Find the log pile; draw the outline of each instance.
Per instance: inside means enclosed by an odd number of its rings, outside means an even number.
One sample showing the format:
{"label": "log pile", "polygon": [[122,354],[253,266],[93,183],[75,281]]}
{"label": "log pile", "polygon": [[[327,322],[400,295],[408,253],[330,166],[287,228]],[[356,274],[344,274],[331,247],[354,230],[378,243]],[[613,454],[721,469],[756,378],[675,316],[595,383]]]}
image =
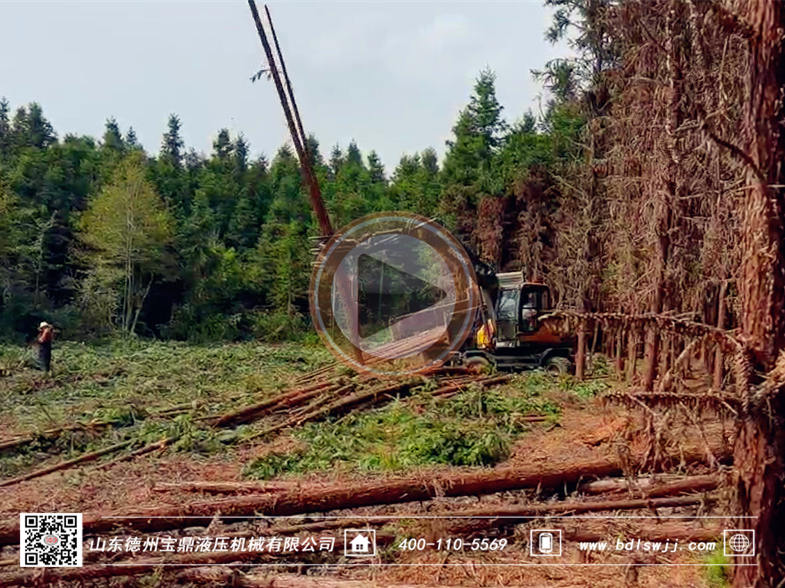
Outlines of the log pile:
{"label": "log pile", "polygon": [[[120,529],[153,532],[189,527],[207,526],[217,518],[230,523],[249,516],[285,516],[327,512],[365,507],[419,502],[452,497],[485,495],[518,490],[559,490],[593,478],[620,477],[624,474],[624,465],[614,458],[601,458],[588,461],[572,461],[565,465],[540,465],[527,467],[504,467],[464,471],[429,478],[413,477],[331,486],[318,484],[270,492],[262,482],[256,493],[118,513],[108,516],[104,513],[84,513],[84,534],[110,533]],[[670,492],[649,495],[646,499],[709,489],[713,482],[700,478],[695,485],[689,483]],[[18,542],[19,528],[17,521],[0,529],[0,546]],[[687,464],[705,464],[707,454],[701,450],[683,452],[678,458]]]}
{"label": "log pile", "polygon": [[[647,490],[642,497],[620,496],[624,482],[619,465],[609,460],[595,460],[561,468],[542,466],[515,473],[508,468],[444,475],[430,480],[410,478],[367,484],[291,488],[284,484],[268,484],[260,494],[194,503],[189,507],[170,507],[124,515],[85,515],[84,537],[109,534],[132,535],[141,531],[150,532],[166,531],[168,537],[181,531],[193,535],[195,527],[212,525],[220,518],[227,522],[240,513],[297,514],[337,512],[348,508],[431,501],[433,507],[404,509],[366,517],[315,515],[300,524],[284,524],[266,520],[272,526],[220,533],[222,537],[273,536],[301,536],[305,533],[332,531],[353,527],[375,527],[377,540],[381,547],[391,544],[398,533],[380,529],[410,518],[420,525],[430,525],[446,536],[509,536],[518,525],[534,524],[539,520],[559,515],[565,539],[571,541],[595,541],[622,534],[656,540],[714,540],[721,533],[718,521],[710,528],[693,522],[649,521],[622,522],[617,521],[571,522],[569,517],[583,513],[641,511],[658,516],[664,512],[704,512],[720,498],[712,492],[720,481],[717,475],[666,477],[664,483],[647,478],[639,485]],[[0,575],[0,585],[34,585],[42,582],[83,581],[101,578],[146,574],[159,569],[174,578],[197,566],[289,563],[282,554],[240,551],[236,552],[179,553],[152,557],[148,554],[114,554],[111,560],[99,561],[105,554],[86,552],[86,564],[83,568],[46,570],[44,578],[34,571],[15,571]],[[577,495],[567,499],[505,501],[482,507],[465,508],[449,501],[449,497],[482,495],[520,488],[543,490],[547,487],[556,489],[587,476],[591,473],[616,477],[575,485]],[[0,531],[0,544],[9,544],[18,539],[18,529],[7,528]],[[311,563],[337,563],[339,554],[326,554],[327,559]],[[684,456],[693,465],[702,459],[702,452]],[[177,517],[194,512],[204,514],[204,520]],[[249,485],[242,485],[238,491],[252,490]],[[194,491],[213,489],[194,485]]]}

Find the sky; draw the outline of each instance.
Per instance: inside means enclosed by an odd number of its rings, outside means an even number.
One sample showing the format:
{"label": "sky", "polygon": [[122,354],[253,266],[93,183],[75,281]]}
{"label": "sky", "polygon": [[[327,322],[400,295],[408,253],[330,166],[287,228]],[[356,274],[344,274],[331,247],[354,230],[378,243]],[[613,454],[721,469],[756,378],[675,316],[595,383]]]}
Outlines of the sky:
{"label": "sky", "polygon": [[[131,125],[148,152],[157,153],[169,113],[179,114],[185,144],[207,154],[220,127],[228,128],[233,136],[241,132],[251,144],[251,154],[272,157],[289,136],[273,83],[264,79],[251,84],[250,77],[265,63],[262,49],[246,1],[210,2],[67,2],[1,2],[0,95],[9,99],[12,109],[32,101],[39,102],[61,138],[67,133],[102,136],[106,119],[114,115],[124,133]],[[403,154],[434,147],[441,156],[459,110],[467,104],[476,75],[487,65],[497,74],[497,94],[509,123],[531,108],[536,114],[544,103],[542,86],[532,79],[531,70],[541,68],[548,59],[569,54],[566,46],[553,46],[543,38],[551,16],[540,0],[523,0],[516,2],[269,2],[269,6],[306,131],[316,136],[326,157],[335,143],[345,147],[354,139],[364,154],[375,148],[390,172]]]}

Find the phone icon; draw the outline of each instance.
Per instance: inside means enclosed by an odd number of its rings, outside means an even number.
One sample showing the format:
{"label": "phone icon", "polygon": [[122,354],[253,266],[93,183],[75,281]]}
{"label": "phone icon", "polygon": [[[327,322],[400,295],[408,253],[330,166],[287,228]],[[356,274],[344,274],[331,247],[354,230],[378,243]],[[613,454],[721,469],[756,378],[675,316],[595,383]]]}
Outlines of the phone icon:
{"label": "phone icon", "polygon": [[548,532],[542,532],[539,536],[539,551],[542,553],[546,553],[550,554],[553,550],[553,537],[552,533]]}
{"label": "phone icon", "polygon": [[562,531],[555,529],[530,529],[530,555],[535,556],[547,556],[556,557],[561,556],[562,550]]}

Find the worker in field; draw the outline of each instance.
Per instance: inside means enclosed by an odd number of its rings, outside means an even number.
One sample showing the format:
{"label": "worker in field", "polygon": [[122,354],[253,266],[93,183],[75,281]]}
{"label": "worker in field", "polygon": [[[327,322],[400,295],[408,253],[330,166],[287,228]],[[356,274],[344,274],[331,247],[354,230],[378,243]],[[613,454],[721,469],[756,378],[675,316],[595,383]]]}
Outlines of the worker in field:
{"label": "worker in field", "polygon": [[34,345],[36,356],[36,363],[38,368],[46,372],[51,371],[52,346],[54,331],[54,326],[44,321],[39,324],[37,336]]}

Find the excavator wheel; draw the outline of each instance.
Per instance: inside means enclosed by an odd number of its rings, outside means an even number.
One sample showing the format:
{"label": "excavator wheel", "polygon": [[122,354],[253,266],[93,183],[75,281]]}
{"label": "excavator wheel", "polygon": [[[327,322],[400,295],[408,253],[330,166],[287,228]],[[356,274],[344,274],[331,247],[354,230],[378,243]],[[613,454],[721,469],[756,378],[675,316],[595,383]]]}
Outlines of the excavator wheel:
{"label": "excavator wheel", "polygon": [[486,371],[491,364],[486,358],[479,356],[475,356],[467,359],[463,362],[465,367],[470,371],[476,373],[480,373]]}
{"label": "excavator wheel", "polygon": [[556,375],[569,374],[571,365],[569,359],[561,356],[554,356],[546,360],[544,368],[548,372]]}

